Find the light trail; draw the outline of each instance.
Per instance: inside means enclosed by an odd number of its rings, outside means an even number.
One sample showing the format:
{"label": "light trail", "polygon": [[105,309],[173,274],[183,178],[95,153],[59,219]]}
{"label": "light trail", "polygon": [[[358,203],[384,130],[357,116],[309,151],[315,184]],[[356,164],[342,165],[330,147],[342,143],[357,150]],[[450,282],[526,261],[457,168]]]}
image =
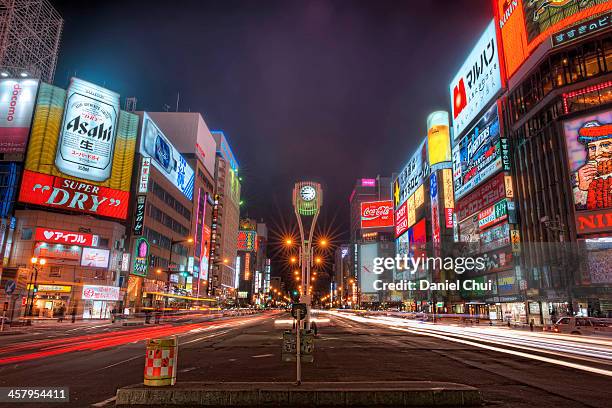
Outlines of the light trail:
{"label": "light trail", "polygon": [[[394,317],[384,316],[373,316],[365,317],[331,311],[326,313],[357,322],[381,325],[396,330],[432,337],[494,351],[563,366],[589,372],[612,377],[612,371],[564,360],[559,358],[582,360],[604,365],[612,365],[612,342],[605,339],[598,339],[592,342],[576,341],[564,336],[560,339],[553,334],[521,332],[491,327],[466,328],[450,325],[426,323]],[[560,358],[548,357],[516,350],[519,349],[556,356]],[[488,342],[496,345],[482,344]]]}
{"label": "light trail", "polygon": [[0,358],[0,365],[12,364],[22,362],[44,358],[80,351],[97,351],[131,343],[136,343],[151,338],[186,334],[195,329],[205,329],[210,330],[225,327],[231,324],[237,326],[248,323],[253,323],[269,317],[261,315],[252,317],[239,317],[227,319],[220,321],[213,321],[176,326],[170,325],[164,325],[139,329],[130,329],[125,331],[78,336],[51,340],[35,341],[25,344],[19,344],[3,348],[0,353],[4,354],[33,349],[39,350],[28,353]]}

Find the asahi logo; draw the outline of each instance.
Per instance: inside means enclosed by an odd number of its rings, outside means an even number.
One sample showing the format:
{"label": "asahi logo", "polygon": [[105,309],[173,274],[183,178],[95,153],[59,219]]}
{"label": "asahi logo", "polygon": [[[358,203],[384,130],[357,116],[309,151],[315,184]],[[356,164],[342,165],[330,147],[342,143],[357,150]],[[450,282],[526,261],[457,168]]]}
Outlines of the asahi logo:
{"label": "asahi logo", "polygon": [[103,123],[90,129],[91,122],[83,121],[80,115],[78,115],[68,122],[66,126],[65,130],[74,132],[80,135],[86,135],[92,138],[96,138],[103,141],[109,141],[113,136],[113,127],[112,125],[105,128],[104,123]]}
{"label": "asahi logo", "polygon": [[499,23],[500,29],[503,28],[506,23],[518,5],[518,0],[505,0],[505,3],[503,9],[503,13],[500,17],[500,19]]}

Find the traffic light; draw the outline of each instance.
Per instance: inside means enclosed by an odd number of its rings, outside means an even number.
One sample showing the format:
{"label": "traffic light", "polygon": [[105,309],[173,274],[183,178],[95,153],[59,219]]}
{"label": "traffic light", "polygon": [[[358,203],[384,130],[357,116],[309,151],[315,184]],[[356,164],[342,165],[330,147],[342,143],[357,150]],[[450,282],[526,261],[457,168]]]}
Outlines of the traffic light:
{"label": "traffic light", "polygon": [[293,302],[298,302],[299,300],[299,291],[296,289],[294,289],[291,293],[292,296],[291,297]]}
{"label": "traffic light", "polygon": [[181,271],[181,275],[185,278],[187,278],[189,274],[188,273],[187,271],[183,271],[182,273]]}

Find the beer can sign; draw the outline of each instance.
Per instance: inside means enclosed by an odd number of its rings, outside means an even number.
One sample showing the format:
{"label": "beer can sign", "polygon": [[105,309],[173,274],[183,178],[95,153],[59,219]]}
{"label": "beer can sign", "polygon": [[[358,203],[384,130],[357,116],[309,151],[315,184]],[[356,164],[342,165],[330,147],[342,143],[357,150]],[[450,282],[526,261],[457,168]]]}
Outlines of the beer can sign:
{"label": "beer can sign", "polygon": [[65,174],[91,181],[104,181],[110,178],[114,151],[120,100],[119,94],[77,78],[72,78],[68,91],[60,135],[55,160],[56,167]]}
{"label": "beer can sign", "polygon": [[392,199],[386,201],[364,202],[361,203],[361,228],[369,228],[394,227],[393,203]]}

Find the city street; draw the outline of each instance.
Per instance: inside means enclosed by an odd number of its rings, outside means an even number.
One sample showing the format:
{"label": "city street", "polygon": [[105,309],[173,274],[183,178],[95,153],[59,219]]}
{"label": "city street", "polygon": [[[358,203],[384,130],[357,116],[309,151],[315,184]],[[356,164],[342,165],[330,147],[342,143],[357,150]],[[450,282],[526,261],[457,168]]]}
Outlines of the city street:
{"label": "city street", "polygon": [[[456,382],[478,387],[488,404],[503,407],[553,406],[558,407],[606,407],[612,395],[608,386],[612,373],[609,369],[612,342],[604,338],[564,336],[556,335],[562,342],[572,346],[575,354],[582,350],[585,354],[560,357],[541,350],[552,342],[555,335],[489,327],[467,328],[442,324],[435,325],[393,318],[361,317],[345,313],[331,312],[318,315],[331,321],[319,323],[320,338],[315,341],[314,363],[304,365],[303,373],[304,381],[401,381],[420,380]],[[62,329],[45,331],[46,338],[38,334],[0,337],[0,386],[70,386],[71,403],[78,406],[112,406],[116,387],[142,382],[145,337],[174,333],[180,338],[178,381],[293,381],[295,374],[294,364],[282,362],[280,357],[282,330],[289,315],[278,312],[267,312],[257,315],[224,318],[209,322],[193,319],[150,327],[127,328],[109,323],[71,332]],[[541,357],[579,365],[574,368],[540,360]],[[495,340],[495,350],[486,348],[492,345]],[[587,369],[602,370],[595,374]]]}

